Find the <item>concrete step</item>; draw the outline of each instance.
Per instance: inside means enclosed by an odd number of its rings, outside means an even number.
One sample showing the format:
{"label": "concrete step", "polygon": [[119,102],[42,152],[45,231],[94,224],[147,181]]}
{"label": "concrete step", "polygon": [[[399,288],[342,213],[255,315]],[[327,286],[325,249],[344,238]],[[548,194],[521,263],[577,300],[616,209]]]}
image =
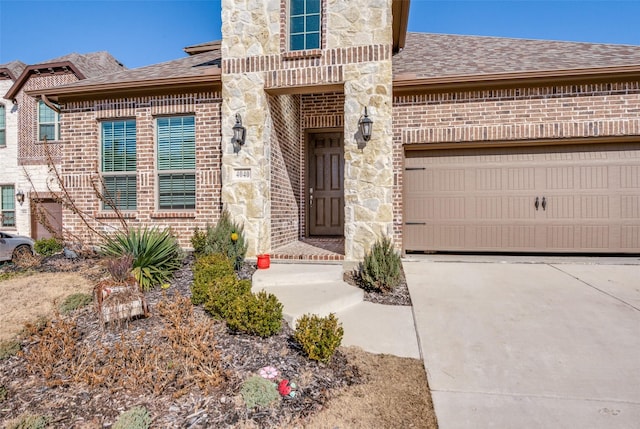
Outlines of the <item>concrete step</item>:
{"label": "concrete step", "polygon": [[341,281],[327,283],[302,283],[295,285],[282,285],[267,287],[258,285],[254,282],[252,292],[256,293],[262,290],[275,295],[283,305],[283,317],[293,329],[296,321],[305,314],[316,314],[322,316],[343,311],[355,305],[363,302],[363,290],[349,285]]}
{"label": "concrete step", "polygon": [[270,287],[296,285],[320,284],[336,282],[342,282],[343,278],[343,274],[342,265],[314,264],[293,264],[289,263],[283,264],[272,263],[269,269],[260,269],[255,272],[253,276],[253,283],[254,287]]}

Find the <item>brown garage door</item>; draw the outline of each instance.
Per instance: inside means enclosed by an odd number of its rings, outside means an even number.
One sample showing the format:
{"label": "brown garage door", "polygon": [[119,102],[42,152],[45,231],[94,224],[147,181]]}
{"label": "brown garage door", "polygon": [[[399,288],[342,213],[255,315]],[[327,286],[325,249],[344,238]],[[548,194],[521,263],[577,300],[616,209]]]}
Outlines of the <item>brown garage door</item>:
{"label": "brown garage door", "polygon": [[404,248],[408,251],[519,251],[564,252],[640,252],[640,143],[632,144],[513,148],[413,151],[406,151],[404,185]]}

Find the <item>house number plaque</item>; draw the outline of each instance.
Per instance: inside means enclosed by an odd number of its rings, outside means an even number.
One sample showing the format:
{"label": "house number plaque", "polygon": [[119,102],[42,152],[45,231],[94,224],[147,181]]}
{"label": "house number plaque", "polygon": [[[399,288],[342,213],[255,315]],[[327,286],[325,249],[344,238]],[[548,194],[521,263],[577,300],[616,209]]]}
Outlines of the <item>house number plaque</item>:
{"label": "house number plaque", "polygon": [[251,169],[247,168],[243,168],[245,169],[234,169],[235,177],[236,179],[243,180],[250,180],[251,178]]}

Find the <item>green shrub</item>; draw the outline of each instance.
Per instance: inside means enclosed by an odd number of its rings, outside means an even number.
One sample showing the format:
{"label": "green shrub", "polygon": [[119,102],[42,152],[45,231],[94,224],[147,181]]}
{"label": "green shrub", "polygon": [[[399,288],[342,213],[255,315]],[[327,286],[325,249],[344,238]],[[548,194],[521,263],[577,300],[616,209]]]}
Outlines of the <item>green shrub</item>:
{"label": "green shrub", "polygon": [[399,284],[401,277],[401,259],[399,253],[395,251],[389,238],[385,237],[381,240],[378,240],[366,254],[364,260],[360,265],[360,276],[365,288],[380,292],[391,291]]}
{"label": "green shrub", "polygon": [[200,256],[196,260],[193,271],[194,275],[194,280],[191,289],[192,295],[191,299],[193,304],[202,304],[208,299],[210,286],[218,279],[223,278],[234,274],[234,270],[233,265],[226,255],[218,253],[216,254]]}
{"label": "green shrub", "polygon": [[230,329],[246,333],[263,337],[267,337],[276,334],[281,330],[282,324],[282,305],[274,295],[262,291],[257,294],[246,294],[238,297],[230,304],[228,313],[226,319],[227,325]]}
{"label": "green shrub", "polygon": [[90,294],[82,293],[76,293],[71,295],[70,295],[64,300],[60,306],[60,312],[63,314],[67,314],[73,311],[86,306],[92,303],[93,298]]}
{"label": "green shrub", "polygon": [[118,258],[128,254],[132,255],[134,259],[132,272],[142,291],[147,291],[158,285],[162,285],[169,282],[174,272],[181,267],[182,253],[176,238],[172,236],[170,229],[161,230],[154,228],[132,229],[127,232],[117,232],[106,240],[102,247],[102,251],[104,255]]}
{"label": "green shrub", "polygon": [[227,255],[234,265],[234,269],[239,270],[241,267],[245,257],[247,249],[247,242],[243,232],[243,226],[235,223],[231,218],[229,212],[225,210],[215,227],[207,225],[205,232],[195,228],[191,241],[195,255],[209,255],[217,253],[221,253]]}
{"label": "green shrub", "polygon": [[4,385],[0,385],[0,403],[4,402],[6,400],[8,393],[7,389]]}
{"label": "green shrub", "polygon": [[21,343],[16,340],[9,340],[0,342],[0,360],[8,358],[18,353],[21,349]]}
{"label": "green shrub", "polygon": [[260,376],[253,376],[245,381],[241,389],[241,394],[248,409],[254,408],[257,406],[266,407],[275,404],[280,400],[280,396],[274,383]]}
{"label": "green shrub", "polygon": [[326,363],[330,361],[336,349],[340,346],[343,336],[344,331],[335,314],[331,313],[328,317],[321,317],[317,315],[305,315],[298,320],[294,334],[294,338],[302,347],[304,351],[310,359]]}
{"label": "green shrub", "polygon": [[48,418],[44,416],[40,415],[30,414],[24,414],[9,422],[6,427],[8,429],[43,429],[47,427],[48,423]]}
{"label": "green shrub", "polygon": [[121,414],[116,422],[112,427],[114,429],[148,429],[151,425],[152,420],[148,411],[143,407],[134,407]]}
{"label": "green shrub", "polygon": [[231,306],[238,298],[250,295],[251,285],[251,280],[239,280],[234,273],[214,280],[209,286],[207,299],[203,307],[216,318],[227,319],[233,310]]}
{"label": "green shrub", "polygon": [[43,256],[50,256],[63,251],[64,245],[62,241],[54,237],[46,239],[40,239],[35,242],[34,246],[35,252]]}

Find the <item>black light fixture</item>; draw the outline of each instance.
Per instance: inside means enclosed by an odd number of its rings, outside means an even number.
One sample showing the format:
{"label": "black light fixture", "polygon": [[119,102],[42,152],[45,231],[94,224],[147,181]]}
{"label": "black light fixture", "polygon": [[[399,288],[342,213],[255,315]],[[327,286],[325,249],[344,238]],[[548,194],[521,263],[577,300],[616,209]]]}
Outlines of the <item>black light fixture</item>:
{"label": "black light fixture", "polygon": [[22,206],[24,202],[25,198],[25,195],[23,191],[22,190],[18,190],[16,194],[16,199],[18,203]]}
{"label": "black light fixture", "polygon": [[239,152],[240,148],[245,144],[246,128],[242,126],[242,120],[240,114],[236,114],[236,120],[235,124],[232,129],[233,129],[233,136],[232,141],[236,152]]}
{"label": "black light fixture", "polygon": [[364,141],[367,142],[370,140],[372,133],[372,128],[373,122],[368,116],[367,108],[365,105],[364,115],[365,116],[361,117],[358,123],[359,130]]}

